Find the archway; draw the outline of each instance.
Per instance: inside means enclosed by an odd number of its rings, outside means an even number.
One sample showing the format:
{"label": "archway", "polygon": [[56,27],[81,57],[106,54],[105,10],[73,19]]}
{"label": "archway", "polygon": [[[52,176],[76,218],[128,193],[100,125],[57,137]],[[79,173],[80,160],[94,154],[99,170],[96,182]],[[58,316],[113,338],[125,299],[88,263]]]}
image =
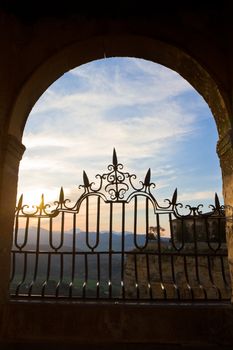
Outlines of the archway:
{"label": "archway", "polygon": [[[177,72],[182,76],[201,94],[208,104],[214,116],[218,130],[220,140],[219,147],[219,155],[222,156],[223,183],[225,204],[231,204],[231,195],[232,191],[231,178],[232,178],[229,158],[225,156],[225,151],[231,141],[230,133],[229,140],[220,141],[227,135],[231,129],[231,123],[229,113],[229,107],[225,101],[225,96],[221,94],[220,89],[214,79],[209,72],[202,67],[200,63],[180,49],[162,42],[145,37],[125,37],[96,37],[84,42],[78,42],[60,49],[45,60],[25,81],[11,106],[11,110],[5,130],[7,131],[5,136],[7,145],[4,158],[5,164],[3,168],[2,181],[2,199],[3,203],[7,199],[7,210],[3,218],[3,223],[6,232],[12,232],[13,218],[13,208],[15,203],[17,178],[19,161],[22,155],[24,149],[21,142],[24,126],[28,116],[33,106],[40,96],[48,87],[52,83],[67,71],[82,64],[99,58],[117,56],[129,56],[147,59],[151,61],[159,63]],[[5,247],[6,257],[9,253],[11,242],[9,237],[3,239],[2,245]],[[2,296],[6,292],[3,287]],[[8,163],[10,163],[11,167],[10,172]],[[5,269],[9,271],[9,265]],[[232,228],[229,223],[229,230]]]}
{"label": "archway", "polygon": [[[27,132],[31,121],[37,122],[31,130],[32,133],[30,137],[33,144],[42,145],[42,154],[37,153],[37,160],[34,164],[37,170],[35,176],[42,174],[43,178],[51,179],[50,185],[45,189],[40,191],[44,193],[46,202],[48,201],[48,195],[55,183],[58,187],[55,193],[54,201],[58,199],[59,187],[61,184],[66,187],[66,177],[59,180],[59,172],[60,176],[65,169],[69,169],[67,175],[73,186],[82,183],[82,179],[77,179],[80,172],[80,166],[88,171],[88,177],[91,178],[90,173],[91,169],[101,169],[101,165],[109,163],[102,163],[103,159],[103,154],[101,154],[101,163],[97,167],[98,161],[98,154],[97,150],[101,145],[105,137],[101,131],[110,136],[110,143],[105,144],[103,153],[107,155],[110,149],[115,145],[121,160],[125,166],[128,162],[129,158],[137,158],[136,164],[130,164],[133,170],[138,176],[138,168],[137,163],[140,163],[140,155],[146,157],[146,161],[144,165],[152,168],[152,176],[158,168],[162,170],[163,168],[159,161],[158,152],[158,146],[163,144],[163,139],[162,134],[166,133],[166,141],[159,153],[166,161],[177,172],[178,155],[172,154],[176,164],[171,163],[172,161],[166,153],[166,149],[171,151],[176,148],[174,143],[172,147],[169,142],[170,138],[176,139],[176,126],[181,125],[184,127],[188,122],[190,110],[188,110],[187,95],[181,109],[177,115],[172,113],[169,107],[170,104],[175,112],[176,108],[175,97],[180,88],[180,94],[184,86],[191,92],[193,90],[188,83],[174,72],[153,63],[137,59],[113,58],[111,59],[95,61],[79,67],[75,70],[68,73],[53,84],[50,89],[46,91],[40,101],[35,107],[35,120],[31,114],[30,121],[27,122]],[[40,181],[32,179],[35,169],[33,166],[30,172],[27,176],[25,172],[21,173],[21,181],[25,174],[24,183],[34,181],[34,185],[31,189],[31,197],[34,197],[34,204],[39,202],[39,195],[36,203],[35,193],[40,185]],[[178,200],[182,200],[180,196],[183,194],[181,174],[174,185],[169,179],[169,193],[166,198],[170,198],[170,191],[174,191],[174,187],[178,186],[179,192]],[[63,146],[66,150],[63,161],[67,165],[56,170],[56,144],[59,150],[58,155],[61,163]],[[132,70],[135,78],[132,87],[129,91],[125,87],[126,81],[121,77],[130,74],[132,80]],[[149,76],[139,73],[133,67],[133,62],[146,70],[150,72]],[[123,65],[119,65],[119,61],[124,61],[131,62],[131,70],[124,70]],[[200,154],[204,154],[205,147],[205,143],[200,140],[198,146],[194,146],[195,149],[201,150]],[[118,104],[111,102],[113,97],[119,102],[119,98],[121,109],[119,114],[114,110]],[[146,98],[146,115],[151,117],[150,122],[145,120],[145,106],[143,105],[143,114],[141,102]],[[158,201],[158,191],[160,187],[155,176],[156,190],[154,194]],[[106,69],[111,63],[115,62],[111,70],[111,74],[109,78]],[[145,143],[147,136],[151,140],[149,149],[144,148]],[[198,191],[191,183],[186,189],[186,191]],[[163,110],[163,103],[167,92],[170,96]],[[129,131],[124,122],[128,115],[130,128]],[[85,228],[81,229],[81,221],[77,219],[79,231],[84,232]],[[127,232],[132,232],[132,228],[128,227],[130,220],[126,220]],[[194,177],[200,180],[197,182],[202,183],[200,171]],[[191,102],[195,105],[195,95],[199,94],[193,92]],[[107,227],[100,227],[98,231],[103,232],[108,230],[108,224]],[[179,128],[179,143],[182,139],[183,133]],[[208,182],[202,188],[203,191],[208,190]],[[71,126],[69,130],[70,113],[74,118],[70,124]],[[215,139],[214,143],[216,143],[216,133],[209,124],[209,127],[215,135]],[[123,141],[119,132],[119,126],[124,135]],[[153,147],[156,151],[150,159],[149,153],[153,151]],[[200,170],[204,171],[206,162],[206,158]],[[60,90],[59,97],[57,94],[56,86],[60,86]],[[47,162],[49,173],[46,174],[46,168],[43,167]],[[127,161],[122,160],[122,156],[126,156],[129,152]],[[214,192],[217,188],[215,186],[210,201],[212,202],[214,196]],[[183,155],[182,162],[191,157]],[[127,105],[127,116],[124,112],[124,108],[121,107]],[[163,119],[168,121],[162,129]],[[27,199],[24,195],[24,203],[30,204]],[[199,96],[200,101],[200,105],[206,105]],[[197,113],[204,116],[205,114],[203,106],[202,112]],[[67,265],[66,271],[66,275],[69,275],[69,269]],[[85,83],[83,89],[82,82],[85,76]],[[106,90],[108,94],[103,98],[104,91]],[[49,161],[47,152],[52,154]],[[115,71],[119,72],[115,81]],[[153,112],[149,107],[153,102]],[[68,158],[73,157],[73,160],[68,163]],[[89,165],[84,165],[89,157]],[[88,94],[89,89],[91,85],[92,92]],[[86,139],[81,142],[83,136],[86,135]],[[24,189],[23,192],[27,195],[28,190]],[[170,235],[167,225],[167,237]],[[75,91],[80,96],[75,98]],[[186,170],[190,168],[191,164],[185,167]],[[191,153],[195,159],[194,149]],[[67,197],[67,188],[65,188],[65,196]],[[73,146],[69,149],[70,140]],[[211,142],[211,149],[214,150],[214,146]],[[207,172],[209,176],[210,168],[210,164]],[[31,141],[26,145],[30,148]],[[46,135],[44,141],[43,138],[44,131]],[[138,150],[136,144],[141,145]],[[47,102],[49,107],[46,113]],[[51,133],[50,130],[54,130],[55,134]],[[145,176],[144,172],[147,169],[143,169],[143,176]],[[79,194],[74,190],[76,197]],[[118,124],[114,124],[113,120],[118,122]],[[42,167],[40,170],[40,162],[42,162]],[[160,74],[155,69],[157,66]],[[177,79],[175,85],[173,79]],[[114,109],[110,109],[113,103]],[[173,132],[169,137],[169,131]],[[25,282],[25,286],[31,283]],[[72,76],[77,79],[71,80]],[[90,105],[93,107],[88,111]],[[27,157],[31,154],[29,150]],[[37,142],[37,135],[40,137]],[[33,156],[30,161],[33,163]],[[89,275],[92,273],[89,268]],[[148,80],[150,75],[152,80]],[[60,118],[60,123],[56,124]],[[190,146],[186,144],[186,149]],[[189,177],[193,177],[190,172]],[[115,231],[120,229],[115,227]],[[62,121],[65,117],[66,122]],[[77,168],[73,167],[76,163]],[[70,231],[74,232],[73,227]],[[53,114],[53,105],[55,109]],[[67,237],[69,229],[67,228]],[[97,85],[100,80],[101,84]],[[115,133],[118,137],[114,137]],[[131,152],[127,150],[131,148]],[[152,140],[155,140],[154,145]],[[209,119],[213,117],[210,115]],[[85,154],[85,161],[83,157]],[[210,148],[208,141],[207,144]],[[164,79],[162,79],[164,73]]]}

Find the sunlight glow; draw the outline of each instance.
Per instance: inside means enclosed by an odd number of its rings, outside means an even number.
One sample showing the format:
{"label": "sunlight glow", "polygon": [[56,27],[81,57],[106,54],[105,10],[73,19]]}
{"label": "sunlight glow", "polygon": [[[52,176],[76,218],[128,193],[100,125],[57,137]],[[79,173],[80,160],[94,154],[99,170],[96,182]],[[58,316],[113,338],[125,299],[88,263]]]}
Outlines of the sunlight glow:
{"label": "sunlight glow", "polygon": [[[56,200],[58,200],[59,194],[59,190],[58,188],[54,188],[54,189],[44,187],[43,189],[42,187],[40,188],[29,189],[24,193],[23,194],[23,204],[28,205],[31,207],[40,205],[41,201],[42,194],[44,194],[44,200],[46,204],[54,204],[52,203]],[[21,194],[18,195],[18,201],[19,199]]]}

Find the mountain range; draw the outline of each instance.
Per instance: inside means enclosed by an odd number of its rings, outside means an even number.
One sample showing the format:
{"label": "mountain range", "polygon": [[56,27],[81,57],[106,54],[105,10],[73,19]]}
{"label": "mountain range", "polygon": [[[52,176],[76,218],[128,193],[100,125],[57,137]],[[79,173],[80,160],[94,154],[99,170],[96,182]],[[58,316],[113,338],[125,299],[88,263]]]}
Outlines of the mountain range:
{"label": "mountain range", "polygon": [[[109,232],[105,231],[101,231],[99,234],[99,241],[97,245],[97,236],[95,232],[89,232],[89,234],[78,229],[77,228],[75,235],[75,251],[90,251],[92,247],[96,251],[109,251],[110,245],[110,236]],[[41,227],[40,231],[39,244],[40,250],[47,250],[51,251],[59,248],[60,251],[72,251],[74,243],[74,235],[72,231],[68,231],[64,232],[63,244],[61,246],[61,232],[55,231],[51,234],[52,238],[51,243],[49,237],[49,231]],[[27,242],[23,250],[35,250],[38,236],[36,227],[30,227],[28,234]],[[118,251],[122,249],[122,233],[116,232],[112,232],[112,238],[111,249],[114,251]],[[132,232],[125,232],[124,237],[124,242],[125,250],[131,250],[136,248],[134,241],[134,236]],[[17,243],[19,247],[23,244],[25,236],[25,230],[19,228],[17,238]],[[145,234],[138,234],[136,238],[136,242],[138,246],[143,246],[145,243]],[[18,249],[15,245],[15,238],[14,236],[13,249]]]}

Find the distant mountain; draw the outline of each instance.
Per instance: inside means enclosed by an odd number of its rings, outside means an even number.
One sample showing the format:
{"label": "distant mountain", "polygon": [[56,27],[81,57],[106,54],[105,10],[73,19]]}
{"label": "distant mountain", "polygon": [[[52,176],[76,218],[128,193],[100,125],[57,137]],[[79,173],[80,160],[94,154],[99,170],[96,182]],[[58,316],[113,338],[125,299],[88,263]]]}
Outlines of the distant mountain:
{"label": "distant mountain", "polygon": [[[113,251],[117,251],[122,250],[122,244],[124,243],[124,250],[131,250],[136,248],[134,241],[134,236],[132,232],[125,232],[124,237],[124,242],[123,241],[123,237],[121,232],[112,232],[112,241],[110,241],[110,236],[109,232],[105,231],[101,231],[99,235],[99,243],[97,240],[97,236],[95,232],[89,232],[89,234],[78,229],[76,231],[75,238],[72,231],[64,232],[63,241],[62,240],[62,236],[60,232],[56,231],[53,232],[51,242],[50,239],[49,231],[45,229],[41,228],[39,236],[39,246],[40,250],[52,250],[57,249],[62,251],[67,250],[72,250],[75,240],[75,249],[79,251],[90,251],[92,248],[96,251],[107,251],[111,248]],[[32,250],[36,249],[36,247],[38,236],[36,227],[30,227],[25,247],[22,249],[26,250],[28,249]],[[20,228],[18,232],[17,243],[20,248],[24,244],[25,234],[25,230]],[[136,238],[136,246],[143,246],[145,243],[145,235],[138,234]],[[17,248],[14,240],[13,245],[13,249]]]}

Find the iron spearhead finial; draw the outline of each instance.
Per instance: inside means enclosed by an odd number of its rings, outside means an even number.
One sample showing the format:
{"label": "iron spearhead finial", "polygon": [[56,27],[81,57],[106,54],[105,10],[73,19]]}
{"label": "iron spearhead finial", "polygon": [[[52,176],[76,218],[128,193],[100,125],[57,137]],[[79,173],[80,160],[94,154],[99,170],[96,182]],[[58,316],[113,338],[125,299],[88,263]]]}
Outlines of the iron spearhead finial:
{"label": "iron spearhead finial", "polygon": [[216,192],[215,195],[215,207],[218,211],[221,207],[218,195],[217,194]]}
{"label": "iron spearhead finial", "polygon": [[85,171],[83,171],[83,178],[84,186],[87,188],[89,188],[90,184],[88,177]]}
{"label": "iron spearhead finial", "polygon": [[176,188],[173,194],[172,201],[171,200],[172,205],[175,205],[177,201],[177,188]]}
{"label": "iron spearhead finial", "polygon": [[151,169],[149,168],[145,177],[144,184],[146,187],[150,186],[151,176]]}
{"label": "iron spearhead finial", "polygon": [[41,198],[40,208],[44,208],[44,193],[43,195],[42,193]]}
{"label": "iron spearhead finial", "polygon": [[18,211],[19,210],[22,208],[23,202],[23,194],[21,194],[21,195],[18,202],[17,207]]}
{"label": "iron spearhead finial", "polygon": [[64,192],[63,187],[61,187],[59,197],[59,203],[63,203],[64,201]]}
{"label": "iron spearhead finial", "polygon": [[113,157],[112,162],[114,166],[117,166],[118,162],[117,156],[115,148],[113,150]]}

